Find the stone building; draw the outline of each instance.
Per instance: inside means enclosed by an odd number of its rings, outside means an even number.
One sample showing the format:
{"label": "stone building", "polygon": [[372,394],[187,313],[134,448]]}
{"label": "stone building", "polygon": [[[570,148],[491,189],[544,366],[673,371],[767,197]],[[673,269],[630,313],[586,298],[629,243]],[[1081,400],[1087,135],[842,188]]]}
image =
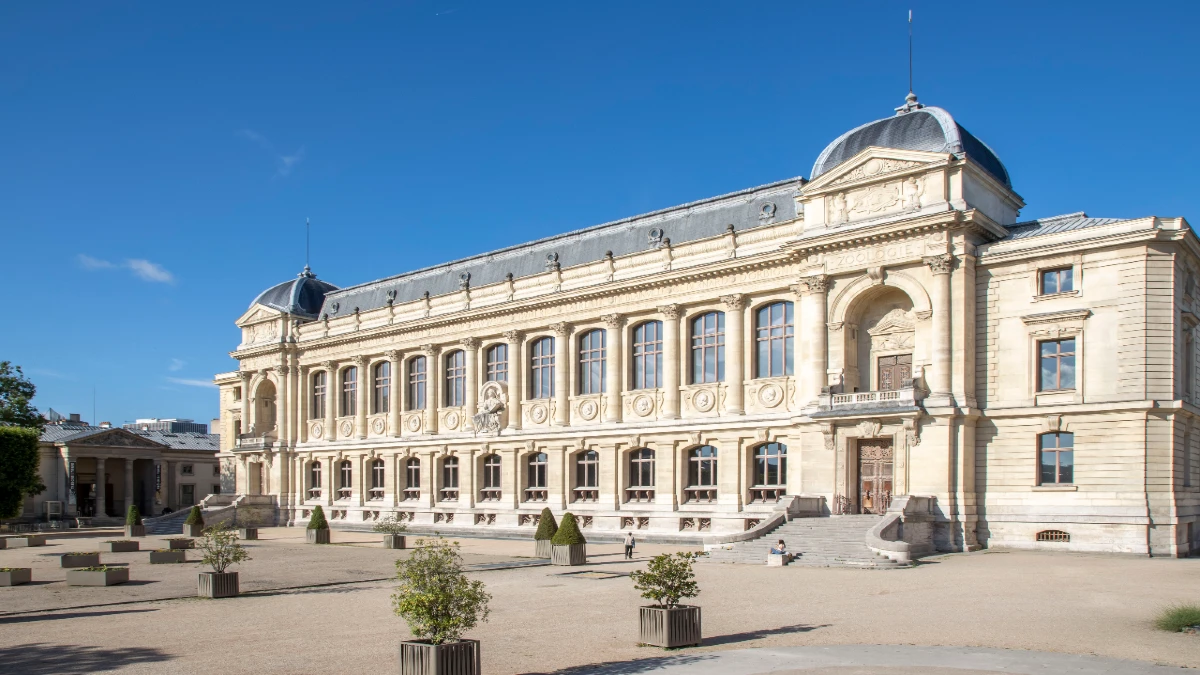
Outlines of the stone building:
{"label": "stone building", "polygon": [[281,523],[300,523],[321,503],[337,525],[362,524],[395,512],[419,524],[505,533],[532,527],[541,508],[572,511],[596,534],[637,528],[645,535],[714,538],[756,527],[785,500],[815,516],[884,512],[923,496],[936,549],[969,550],[984,546],[1181,555],[1197,548],[1200,481],[1195,393],[1198,240],[1183,218],[1096,219],[1080,213],[1022,222],[1022,201],[997,155],[940,108],[922,106],[912,94],[894,115],[855,128],[828,144],[807,178],[793,178],[350,287],[336,288],[308,271],[262,293],[239,319],[238,371],[219,375],[222,453],[238,493],[273,495]]}

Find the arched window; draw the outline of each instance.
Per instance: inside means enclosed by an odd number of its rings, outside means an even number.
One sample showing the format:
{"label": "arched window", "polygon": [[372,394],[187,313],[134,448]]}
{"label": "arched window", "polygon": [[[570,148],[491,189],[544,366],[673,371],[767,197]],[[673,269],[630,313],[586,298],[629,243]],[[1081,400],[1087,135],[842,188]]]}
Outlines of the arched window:
{"label": "arched window", "polygon": [[403,497],[406,501],[419,499],[420,495],[421,479],[421,464],[419,458],[408,458],[405,463],[405,487],[403,491]]}
{"label": "arched window", "polygon": [[357,414],[357,367],[348,367],[342,371],[342,375],[341,416],[353,416]]}
{"label": "arched window", "polygon": [[662,383],[663,351],[662,321],[647,321],[634,328],[632,352],[634,373],[633,374],[633,389],[651,389],[660,387]]}
{"label": "arched window", "polygon": [[311,412],[310,417],[314,419],[324,418],[326,409],[327,375],[327,371],[317,371],[312,376],[312,389]]}
{"label": "arched window", "polygon": [[599,457],[597,451],[585,451],[576,455],[575,465],[576,471],[576,485],[573,492],[575,502],[598,502],[598,479]]}
{"label": "arched window", "polygon": [[354,482],[354,465],[347,459],[343,459],[341,464],[338,465],[338,484],[337,499],[350,499],[350,492],[353,488]]}
{"label": "arched window", "polygon": [[605,389],[606,355],[606,334],[604,330],[594,329],[583,334],[579,339],[578,372],[579,394],[583,395],[604,393]]}
{"label": "arched window", "polygon": [[371,464],[371,485],[369,493],[369,499],[374,500],[383,499],[384,495],[385,479],[385,464],[383,459],[374,459]]}
{"label": "arched window", "polygon": [[466,381],[466,358],[464,350],[457,350],[445,356],[445,405],[449,407],[458,407],[465,405]]}
{"label": "arched window", "polygon": [[688,452],[688,486],[685,490],[687,501],[710,503],[716,501],[717,493],[717,484],[718,452],[716,447],[705,445],[693,449]]}
{"label": "arched window", "polygon": [[391,381],[390,362],[384,361],[376,365],[373,370],[373,403],[372,412],[376,414],[385,413],[390,410],[390,387]]}
{"label": "arched window", "polygon": [[778,302],[760,308],[756,314],[756,350],[757,374],[758,378],[788,376],[793,374],[793,355],[794,329],[793,302]]}
{"label": "arched window", "polygon": [[719,382],[724,380],[725,339],[724,330],[724,312],[710,312],[692,319],[692,384]]}
{"label": "arched window", "polygon": [[525,501],[546,501],[548,497],[547,480],[548,457],[546,453],[536,453],[529,456],[527,463],[527,486],[525,492]]}
{"label": "arched window", "polygon": [[455,457],[447,457],[442,464],[442,474],[441,501],[456,501],[458,498],[459,486],[459,460]]}
{"label": "arched window", "polygon": [[486,354],[486,381],[508,382],[508,345],[504,343],[499,343],[487,349]]}
{"label": "arched window", "polygon": [[786,475],[787,447],[783,443],[764,443],[755,448],[753,478],[753,483],[750,490],[752,502],[771,502],[778,501],[786,492]]}
{"label": "arched window", "polygon": [[425,356],[418,356],[409,360],[409,376],[407,408],[409,411],[426,409],[427,360]]}
{"label": "arched window", "polygon": [[1073,484],[1073,434],[1064,432],[1058,433],[1046,433],[1039,436],[1039,449],[1040,461],[1039,481],[1041,485]]}
{"label": "arched window", "polygon": [[629,486],[626,492],[627,501],[636,502],[648,502],[653,501],[655,493],[655,454],[653,450],[642,448],[631,451],[629,458]]}
{"label": "arched window", "polygon": [[310,466],[310,480],[309,499],[318,499],[321,497],[322,475],[322,469],[321,462],[317,461],[313,461]]}
{"label": "arched window", "polygon": [[501,468],[502,464],[501,459],[498,455],[492,454],[483,459],[483,487],[481,491],[481,501],[500,501],[502,490],[501,479],[502,473]]}
{"label": "arched window", "polygon": [[531,372],[530,391],[532,399],[539,399],[550,398],[554,396],[554,337],[543,337],[533,342],[531,349]]}

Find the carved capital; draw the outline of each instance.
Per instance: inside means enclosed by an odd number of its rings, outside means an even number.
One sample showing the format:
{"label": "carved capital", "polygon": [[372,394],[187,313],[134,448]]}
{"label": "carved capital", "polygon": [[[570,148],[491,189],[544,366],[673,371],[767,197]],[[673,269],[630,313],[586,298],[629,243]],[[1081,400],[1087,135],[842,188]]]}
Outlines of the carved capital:
{"label": "carved capital", "polygon": [[559,322],[550,325],[550,329],[559,337],[565,337],[571,334],[572,329],[572,325],[566,322]]}
{"label": "carved capital", "polygon": [[923,263],[930,267],[933,274],[937,275],[944,274],[948,274],[951,270],[953,266],[953,257],[949,254],[938,254],[940,255],[924,256]]}
{"label": "carved capital", "polygon": [[478,349],[480,342],[479,338],[471,337],[460,339],[460,344],[464,349],[469,350],[474,350]]}
{"label": "carved capital", "polygon": [[683,307],[678,304],[669,304],[667,305],[659,306],[657,309],[666,319],[677,319],[683,314]]}
{"label": "carved capital", "polygon": [[825,293],[828,288],[828,276],[823,274],[819,274],[799,278],[798,283],[790,288],[799,295],[805,295],[821,293]]}
{"label": "carved capital", "polygon": [[331,372],[335,370],[336,366],[335,362],[329,360],[321,362],[321,366],[326,370]]}
{"label": "carved capital", "polygon": [[394,362],[398,362],[400,359],[400,351],[392,349],[394,350],[387,350],[384,354],[385,358],[389,361]]}
{"label": "carved capital", "polygon": [[517,330],[509,330],[502,333],[505,340],[511,343],[520,343],[524,337],[524,333]]}
{"label": "carved capital", "polygon": [[368,361],[366,357],[362,355],[358,355],[351,359],[354,364],[361,370],[365,367]]}
{"label": "carved capital", "polygon": [[437,356],[441,350],[440,346],[430,344],[421,345],[419,349],[420,351],[431,358]]}
{"label": "carved capital", "polygon": [[288,366],[284,366],[280,365],[282,366],[277,366],[272,369],[278,377],[282,378],[286,376],[289,370]]}
{"label": "carved capital", "polygon": [[609,328],[616,329],[621,329],[626,323],[626,317],[621,314],[614,313],[600,316],[602,320]]}
{"label": "carved capital", "polygon": [[743,294],[738,293],[721,296],[721,300],[729,309],[734,310],[744,309],[748,303],[747,297]]}
{"label": "carved capital", "polygon": [[240,379],[242,380],[243,384],[248,384],[250,380],[253,376],[253,373],[249,371],[241,371],[239,374]]}

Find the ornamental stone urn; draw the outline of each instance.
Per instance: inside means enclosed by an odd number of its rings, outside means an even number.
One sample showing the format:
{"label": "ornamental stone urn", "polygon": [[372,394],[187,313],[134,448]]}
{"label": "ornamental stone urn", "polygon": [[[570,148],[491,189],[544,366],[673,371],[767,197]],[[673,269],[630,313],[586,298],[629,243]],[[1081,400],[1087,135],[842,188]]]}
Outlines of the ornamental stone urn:
{"label": "ornamental stone urn", "polygon": [[385,534],[383,537],[383,544],[385,549],[406,549],[406,540],[405,535],[395,534]]}
{"label": "ornamental stone urn", "polygon": [[551,565],[568,566],[586,565],[586,544],[573,544],[569,545],[552,545],[551,561]]}
{"label": "ornamental stone urn", "polygon": [[0,586],[15,586],[29,583],[32,579],[31,568],[0,568]]}
{"label": "ornamental stone urn", "polygon": [[182,563],[186,562],[186,553],[184,550],[172,549],[166,550],[158,550],[150,551],[149,560],[150,564],[178,563]]}
{"label": "ornamental stone urn", "polygon": [[124,535],[126,538],[141,537],[146,537],[146,529],[145,525],[126,525],[124,528]]}
{"label": "ornamental stone urn", "polygon": [[66,585],[71,586],[109,586],[129,582],[129,569],[125,567],[106,568],[71,569],[66,574]]}
{"label": "ornamental stone urn", "polygon": [[666,648],[672,648],[684,646],[699,646],[702,640],[701,633],[701,608],[697,606],[677,605],[671,608],[660,606],[640,606],[640,643]]}
{"label": "ornamental stone urn", "polygon": [[108,541],[100,543],[100,548],[101,552],[123,553],[126,552],[137,552],[140,548],[139,542],[135,541],[126,541],[119,540],[115,541]]}
{"label": "ornamental stone urn", "polygon": [[401,675],[481,675],[480,644],[478,640],[463,639],[457,642],[452,642],[436,645],[425,642],[411,641],[401,641],[399,649],[400,671]]}
{"label": "ornamental stone urn", "polygon": [[238,537],[243,540],[258,540],[258,528],[242,528],[238,530]]}
{"label": "ornamental stone urn", "polygon": [[326,528],[324,529],[306,529],[306,542],[314,544],[327,544],[331,543],[330,530]]}
{"label": "ornamental stone urn", "polygon": [[219,598],[234,597],[239,594],[239,578],[237,572],[200,572],[198,578],[198,597]]}
{"label": "ornamental stone urn", "polygon": [[60,558],[60,564],[61,568],[80,568],[100,566],[100,552],[73,552],[62,554]]}

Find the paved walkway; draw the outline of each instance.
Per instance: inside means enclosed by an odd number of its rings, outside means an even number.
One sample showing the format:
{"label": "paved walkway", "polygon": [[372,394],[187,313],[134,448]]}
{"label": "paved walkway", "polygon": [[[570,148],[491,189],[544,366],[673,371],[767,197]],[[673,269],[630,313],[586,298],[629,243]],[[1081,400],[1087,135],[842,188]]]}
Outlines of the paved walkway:
{"label": "paved walkway", "polygon": [[1133,661],[1086,656],[1030,651],[975,648],[874,645],[844,645],[840,646],[749,649],[629,661],[556,671],[564,675],[632,675],[641,673],[660,675],[889,675],[982,675],[996,673],[1011,675],[1159,675],[1182,673],[1184,668],[1159,666]]}

